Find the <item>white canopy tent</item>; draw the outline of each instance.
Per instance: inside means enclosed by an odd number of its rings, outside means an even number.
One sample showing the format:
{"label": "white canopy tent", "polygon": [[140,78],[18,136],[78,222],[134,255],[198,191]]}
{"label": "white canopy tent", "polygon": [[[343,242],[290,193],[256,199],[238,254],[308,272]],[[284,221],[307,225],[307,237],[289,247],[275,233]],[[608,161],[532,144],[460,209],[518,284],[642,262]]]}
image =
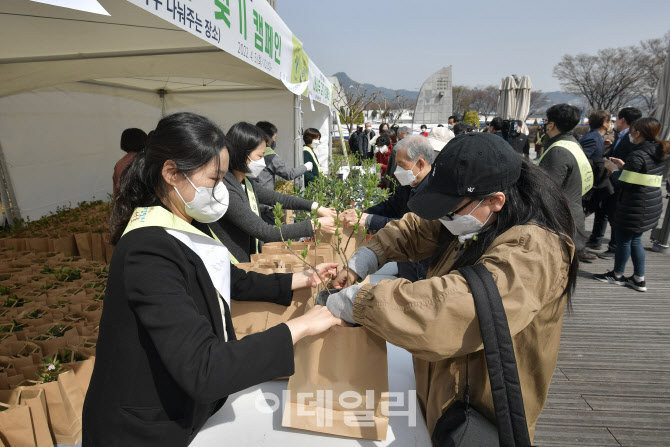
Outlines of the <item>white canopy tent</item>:
{"label": "white canopy tent", "polygon": [[[110,15],[105,16],[22,0],[4,0],[0,4],[0,40],[13,44],[0,46],[0,156],[15,215],[32,219],[38,218],[60,206],[94,198],[105,198],[112,190],[112,168],[123,153],[118,149],[121,132],[130,126],[150,131],[162,115],[180,111],[190,111],[208,116],[227,130],[234,122],[268,120],[279,127],[277,151],[288,164],[302,164],[300,127],[316,127],[327,137],[332,126],[329,106],[316,101],[306,101],[307,107],[300,107],[300,100],[277,78],[126,1],[106,0],[99,1]],[[323,144],[330,144],[330,138],[322,138]]]}

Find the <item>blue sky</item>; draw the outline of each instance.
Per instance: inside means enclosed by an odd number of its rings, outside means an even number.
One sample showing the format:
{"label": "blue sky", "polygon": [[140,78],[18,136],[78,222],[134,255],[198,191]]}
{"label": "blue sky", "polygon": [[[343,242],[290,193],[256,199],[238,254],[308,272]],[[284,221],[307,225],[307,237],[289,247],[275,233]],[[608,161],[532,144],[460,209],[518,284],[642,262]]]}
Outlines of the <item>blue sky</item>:
{"label": "blue sky", "polygon": [[509,74],[530,75],[535,88],[547,91],[560,90],[559,82],[552,76],[552,69],[564,54],[595,53],[598,49],[638,44],[640,40],[660,37],[670,30],[670,0],[609,1],[605,2],[563,0],[559,2],[518,0],[503,6],[503,2],[488,0],[472,2],[444,0],[385,1],[347,0],[332,1],[318,0],[278,0],[278,13],[293,32],[304,44],[306,52],[323,72],[329,76],[339,71],[345,72],[354,80],[391,88],[418,89],[428,76],[442,67],[453,65],[453,84],[476,85],[498,84],[501,78]]}

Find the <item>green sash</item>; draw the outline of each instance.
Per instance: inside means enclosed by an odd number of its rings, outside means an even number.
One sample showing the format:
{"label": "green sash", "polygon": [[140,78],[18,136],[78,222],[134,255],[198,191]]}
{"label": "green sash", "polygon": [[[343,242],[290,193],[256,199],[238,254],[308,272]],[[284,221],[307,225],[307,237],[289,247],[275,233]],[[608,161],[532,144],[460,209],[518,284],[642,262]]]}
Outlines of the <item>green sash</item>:
{"label": "green sash", "polygon": [[[159,206],[141,207],[136,208],[127,225],[122,236],[133,230],[141,228],[155,226],[195,234],[206,237],[210,237],[182,219],[176,216],[172,213]],[[210,227],[208,226],[212,238],[221,244],[221,242]],[[229,252],[231,263],[236,264],[239,263],[234,256]]]}
{"label": "green sash", "polygon": [[318,161],[318,159],[311,148],[308,146],[304,146],[302,150],[307,152],[313,157],[314,163],[317,168],[319,175],[322,175],[322,169]]}
{"label": "green sash", "polygon": [[[249,202],[251,210],[260,218],[260,214],[255,194],[251,183],[245,175],[244,179],[246,188],[246,192]],[[259,243],[258,239],[254,238],[255,244],[255,249],[256,249],[255,253],[259,253]]]}
{"label": "green sash", "polygon": [[574,156],[578,164],[580,170],[582,189],[582,197],[593,187],[594,179],[592,169],[589,161],[580,145],[578,143],[570,141],[562,140],[554,143],[544,151],[538,163],[539,165],[542,160],[553,147],[557,145],[566,149]]}
{"label": "green sash", "polygon": [[626,183],[633,184],[642,186],[655,187],[662,187],[662,176],[658,175],[652,175],[623,170],[618,180]]}

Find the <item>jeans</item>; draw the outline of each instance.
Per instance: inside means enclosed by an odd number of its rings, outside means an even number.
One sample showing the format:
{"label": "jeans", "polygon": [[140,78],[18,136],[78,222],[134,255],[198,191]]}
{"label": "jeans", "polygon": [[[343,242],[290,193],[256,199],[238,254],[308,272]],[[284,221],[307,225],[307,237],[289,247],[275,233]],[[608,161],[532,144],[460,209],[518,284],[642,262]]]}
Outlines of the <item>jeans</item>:
{"label": "jeans", "polygon": [[621,229],[617,229],[616,234],[617,242],[615,254],[615,259],[614,272],[620,275],[624,273],[626,264],[629,258],[632,258],[634,269],[634,275],[642,277],[645,273],[645,251],[643,247],[641,239],[642,233],[635,233]]}

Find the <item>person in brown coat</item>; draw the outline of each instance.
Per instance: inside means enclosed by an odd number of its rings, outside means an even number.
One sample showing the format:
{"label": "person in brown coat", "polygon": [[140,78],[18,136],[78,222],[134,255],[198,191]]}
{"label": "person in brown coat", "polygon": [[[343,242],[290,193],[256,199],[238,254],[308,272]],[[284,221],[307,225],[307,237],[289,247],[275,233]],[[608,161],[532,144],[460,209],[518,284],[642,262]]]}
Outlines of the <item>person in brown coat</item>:
{"label": "person in brown coat", "polygon": [[492,398],[478,320],[469,286],[457,269],[480,262],[491,272],[499,289],[513,341],[529,431],[532,439],[536,422],[544,405],[557,360],[564,311],[574,291],[579,262],[572,240],[576,227],[565,195],[544,171],[521,157],[501,138],[487,133],[470,133],[458,136],[444,148],[435,160],[428,184],[409,201],[411,211],[400,220],[391,222],[371,239],[367,247],[360,248],[349,262],[349,268],[338,273],[334,286],[344,287],[371,274],[387,262],[412,261],[432,257],[427,279],[412,283],[404,279],[384,280],[378,283],[346,287],[328,298],[327,305],[333,314],[350,323],[358,323],[391,343],[413,353],[418,399],[431,433],[443,411],[462,396],[465,384],[466,358],[470,358],[470,404],[491,420],[495,420]]}

